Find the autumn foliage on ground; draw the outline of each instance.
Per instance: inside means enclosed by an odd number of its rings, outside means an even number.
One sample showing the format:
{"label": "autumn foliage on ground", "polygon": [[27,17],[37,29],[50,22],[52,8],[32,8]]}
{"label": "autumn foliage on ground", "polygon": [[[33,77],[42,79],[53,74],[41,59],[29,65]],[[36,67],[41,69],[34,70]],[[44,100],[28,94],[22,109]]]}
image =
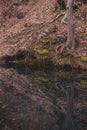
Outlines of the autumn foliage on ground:
{"label": "autumn foliage on ground", "polygon": [[[55,64],[56,61],[62,59],[57,59],[58,54],[56,54],[56,49],[60,44],[65,45],[67,38],[67,25],[61,23],[62,16],[55,20],[56,17],[62,13],[60,12],[64,11],[64,9],[58,0],[11,0],[7,1],[3,0],[0,0],[0,57],[7,56],[7,55],[11,56],[16,55],[20,50],[26,51],[24,50],[29,51],[29,55],[33,56],[33,61],[27,61],[30,62],[36,62],[38,58],[40,60],[39,61],[47,58],[53,60],[51,61]],[[87,9],[87,1],[85,0],[77,0],[76,6],[74,10],[73,15],[75,30],[76,48],[73,52],[73,56],[71,53],[71,57],[81,57],[83,58],[87,56],[87,28],[87,23],[86,25],[87,17],[86,11]],[[45,50],[46,53],[42,54]],[[47,53],[51,52],[48,55]],[[67,55],[66,53],[64,56]],[[37,53],[40,52],[39,54]],[[66,60],[64,63],[65,64]]]}

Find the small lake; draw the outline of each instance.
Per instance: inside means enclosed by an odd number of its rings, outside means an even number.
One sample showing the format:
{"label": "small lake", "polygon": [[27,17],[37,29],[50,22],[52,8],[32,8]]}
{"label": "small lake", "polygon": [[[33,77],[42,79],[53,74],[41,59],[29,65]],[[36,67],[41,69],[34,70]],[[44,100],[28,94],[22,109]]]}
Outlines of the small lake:
{"label": "small lake", "polygon": [[0,130],[87,130],[87,73],[86,71],[74,70],[69,70],[56,68],[52,69],[45,69],[34,67],[26,67],[14,65],[12,66],[1,66],[0,69]]}

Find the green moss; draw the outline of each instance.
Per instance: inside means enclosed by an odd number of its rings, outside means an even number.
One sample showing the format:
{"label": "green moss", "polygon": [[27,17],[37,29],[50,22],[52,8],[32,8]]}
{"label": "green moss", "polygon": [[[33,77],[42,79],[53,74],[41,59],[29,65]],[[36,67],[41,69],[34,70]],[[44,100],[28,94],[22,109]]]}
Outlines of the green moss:
{"label": "green moss", "polygon": [[40,47],[36,45],[34,48],[34,51],[37,51]]}
{"label": "green moss", "polygon": [[87,86],[87,79],[83,79],[79,82],[82,84],[86,84]]}
{"label": "green moss", "polygon": [[34,49],[34,51],[38,53],[40,55],[44,55],[44,58],[47,58],[47,53],[48,55],[49,51],[48,49],[40,48],[39,46],[35,46]]}
{"label": "green moss", "polygon": [[81,56],[80,59],[81,57],[81,61],[87,62],[87,56]]}
{"label": "green moss", "polygon": [[47,59],[48,58],[49,50],[47,48],[43,48],[37,45],[37,46],[34,47],[34,50],[36,54],[38,54],[39,57],[43,60]]}
{"label": "green moss", "polygon": [[49,81],[50,80],[46,77],[41,76],[36,78],[35,77],[35,81],[39,82],[48,83]]}
{"label": "green moss", "polygon": [[49,52],[49,50],[47,49],[37,49],[38,54],[43,55],[50,53]]}

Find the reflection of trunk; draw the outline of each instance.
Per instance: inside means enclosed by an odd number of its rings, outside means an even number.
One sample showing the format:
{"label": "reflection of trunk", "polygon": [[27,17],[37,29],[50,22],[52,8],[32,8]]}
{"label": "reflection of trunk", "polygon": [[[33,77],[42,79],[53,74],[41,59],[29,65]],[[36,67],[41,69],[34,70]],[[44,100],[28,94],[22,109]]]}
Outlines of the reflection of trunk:
{"label": "reflection of trunk", "polygon": [[66,116],[63,126],[62,130],[76,130],[75,123],[74,125],[73,118],[73,101],[74,93],[73,86],[70,85],[67,89],[66,94],[67,103]]}
{"label": "reflection of trunk", "polygon": [[68,47],[74,49],[75,47],[75,41],[74,32],[73,19],[73,4],[74,0],[67,0],[66,9],[66,14],[67,22],[68,26],[67,24],[68,32],[67,45]]}
{"label": "reflection of trunk", "polygon": [[69,86],[67,89],[66,95],[67,101],[67,108],[66,117],[65,126],[67,129],[68,130],[73,130],[73,125],[72,127],[73,123],[73,117],[72,119],[73,111],[73,86]]}

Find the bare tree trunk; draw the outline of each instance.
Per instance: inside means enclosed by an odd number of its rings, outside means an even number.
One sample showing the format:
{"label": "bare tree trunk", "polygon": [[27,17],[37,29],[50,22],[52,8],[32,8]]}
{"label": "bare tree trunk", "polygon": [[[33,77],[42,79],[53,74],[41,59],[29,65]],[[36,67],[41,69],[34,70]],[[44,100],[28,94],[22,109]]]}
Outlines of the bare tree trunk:
{"label": "bare tree trunk", "polygon": [[67,44],[68,48],[73,49],[75,48],[75,43],[74,30],[73,17],[73,6],[74,0],[67,0],[66,7],[66,13],[67,23],[68,35],[67,40]]}

